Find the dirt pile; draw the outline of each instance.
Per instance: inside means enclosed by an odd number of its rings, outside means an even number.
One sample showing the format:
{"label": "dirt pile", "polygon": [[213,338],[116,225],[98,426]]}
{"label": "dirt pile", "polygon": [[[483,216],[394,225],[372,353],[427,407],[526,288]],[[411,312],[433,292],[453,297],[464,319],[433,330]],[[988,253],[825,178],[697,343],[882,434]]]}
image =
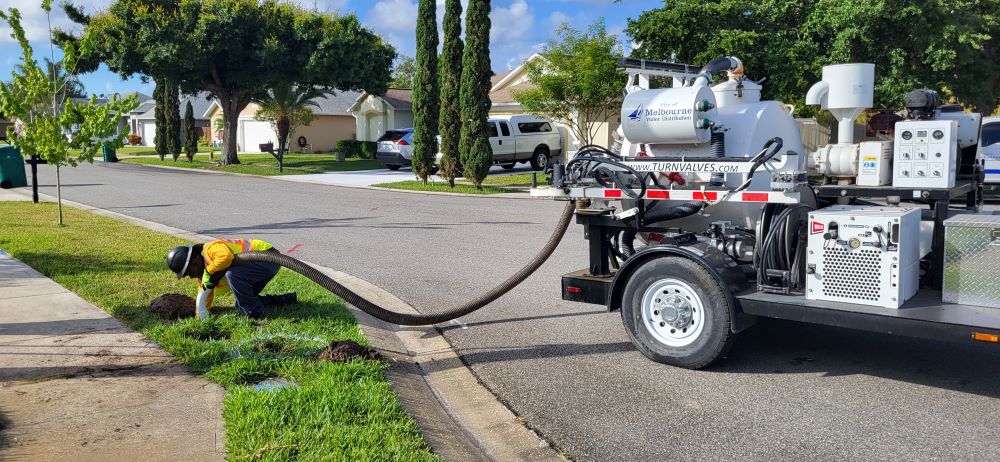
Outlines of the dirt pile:
{"label": "dirt pile", "polygon": [[186,295],[180,294],[173,293],[162,295],[152,300],[150,304],[150,310],[151,312],[167,319],[177,319],[183,317],[192,317],[195,315],[196,303],[194,299]]}
{"label": "dirt pile", "polygon": [[334,341],[327,347],[320,352],[317,359],[321,361],[340,362],[347,362],[353,359],[381,360],[381,356],[375,349],[361,345],[353,341],[348,340],[344,341]]}

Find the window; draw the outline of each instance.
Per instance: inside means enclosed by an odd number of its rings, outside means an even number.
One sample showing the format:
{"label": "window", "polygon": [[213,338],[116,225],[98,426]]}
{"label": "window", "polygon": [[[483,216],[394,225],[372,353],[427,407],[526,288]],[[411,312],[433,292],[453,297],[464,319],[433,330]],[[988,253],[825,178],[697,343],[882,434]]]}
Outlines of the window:
{"label": "window", "polygon": [[488,135],[491,139],[492,138],[498,137],[498,133],[497,129],[496,124],[495,122],[489,122],[488,125]]}
{"label": "window", "polygon": [[551,132],[553,127],[547,122],[527,122],[523,123],[518,123],[518,128],[521,133],[534,133]]}
{"label": "window", "polygon": [[989,123],[982,126],[982,138],[981,145],[985,147],[996,143],[1000,142],[1000,123]]}
{"label": "window", "polygon": [[499,122],[502,135],[506,137],[510,136],[510,130],[507,122],[503,121]]}
{"label": "window", "polygon": [[384,135],[377,140],[378,142],[387,141],[397,141],[405,137],[408,133],[412,132],[401,130],[388,130]]}

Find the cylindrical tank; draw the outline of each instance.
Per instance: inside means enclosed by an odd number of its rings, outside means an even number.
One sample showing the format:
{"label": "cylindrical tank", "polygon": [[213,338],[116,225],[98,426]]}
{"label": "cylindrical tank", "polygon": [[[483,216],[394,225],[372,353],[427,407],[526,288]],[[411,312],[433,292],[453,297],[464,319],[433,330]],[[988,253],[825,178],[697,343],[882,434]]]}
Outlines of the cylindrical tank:
{"label": "cylindrical tank", "polygon": [[760,102],[762,86],[750,80],[745,79],[742,84],[737,80],[728,80],[712,87],[712,89],[716,97],[719,108],[723,108],[738,104],[750,104]]}
{"label": "cylindrical tank", "polygon": [[637,91],[626,96],[621,113],[623,131],[628,140],[634,143],[665,144],[691,144],[708,143],[711,135],[711,127],[714,123],[716,102],[714,93],[706,86],[685,87]]}
{"label": "cylindrical tank", "polygon": [[822,81],[830,83],[828,91],[825,108],[833,109],[869,108],[873,106],[874,83],[874,64],[866,63],[851,63],[849,64],[830,65],[822,67]]}

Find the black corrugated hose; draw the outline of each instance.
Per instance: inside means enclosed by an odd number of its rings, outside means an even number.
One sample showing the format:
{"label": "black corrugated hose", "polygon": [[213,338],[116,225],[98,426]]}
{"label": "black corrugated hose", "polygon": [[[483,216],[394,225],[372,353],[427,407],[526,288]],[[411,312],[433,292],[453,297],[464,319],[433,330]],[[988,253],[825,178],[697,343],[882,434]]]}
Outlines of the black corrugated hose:
{"label": "black corrugated hose", "polygon": [[436,324],[461,317],[480,309],[503,295],[522,282],[541,266],[552,254],[568,228],[575,211],[575,202],[570,201],[566,206],[557,225],[546,244],[532,260],[507,279],[489,291],[462,305],[438,313],[416,314],[400,313],[389,310],[367,300],[311,266],[292,257],[274,252],[248,252],[236,255],[233,264],[237,265],[244,262],[257,261],[273,263],[289,269],[304,276],[340,297],[348,303],[377,318],[394,324],[411,326]]}

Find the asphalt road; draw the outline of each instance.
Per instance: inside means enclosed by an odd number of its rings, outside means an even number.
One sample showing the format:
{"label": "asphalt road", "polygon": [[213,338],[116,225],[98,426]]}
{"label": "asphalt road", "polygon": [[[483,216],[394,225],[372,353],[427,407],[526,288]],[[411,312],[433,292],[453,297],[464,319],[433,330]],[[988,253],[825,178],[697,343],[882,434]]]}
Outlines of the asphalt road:
{"label": "asphalt road", "polygon": [[[979,345],[939,343],[778,321],[762,322],[743,335],[725,362],[704,371],[689,371],[652,363],[632,349],[617,313],[606,313],[601,307],[560,301],[558,275],[586,266],[585,240],[575,225],[550,261],[535,276],[493,305],[443,330],[479,378],[533,428],[578,460],[996,460],[1000,445],[1000,349]],[[427,311],[454,305],[487,288],[528,260],[545,241],[562,205],[553,202],[411,194],[295,183],[277,180],[160,170],[138,166],[101,164],[63,170],[65,198],[212,236],[260,236],[284,250],[302,244],[294,255],[363,277]],[[53,169],[45,167],[41,184],[53,184]]]}

